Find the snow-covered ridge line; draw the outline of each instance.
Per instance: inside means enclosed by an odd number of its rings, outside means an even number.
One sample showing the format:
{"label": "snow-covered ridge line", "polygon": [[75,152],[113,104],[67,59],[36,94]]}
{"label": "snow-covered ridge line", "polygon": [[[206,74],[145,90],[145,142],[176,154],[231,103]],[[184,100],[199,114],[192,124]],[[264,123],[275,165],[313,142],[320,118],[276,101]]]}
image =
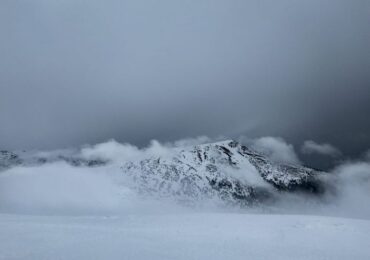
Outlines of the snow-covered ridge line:
{"label": "snow-covered ridge line", "polygon": [[[118,161],[121,168],[122,176],[125,180],[125,185],[129,185],[132,189],[145,196],[175,199],[182,202],[191,203],[210,200],[229,204],[250,205],[268,202],[275,199],[276,195],[282,192],[289,192],[302,191],[314,194],[320,193],[322,187],[318,177],[322,174],[308,167],[274,163],[264,156],[233,140],[228,140],[219,142],[203,144],[192,146],[171,148],[167,154],[143,154],[135,160],[128,160],[124,158]],[[73,166],[80,167],[92,167],[103,166],[109,163],[109,160],[99,158],[90,159],[85,157],[80,153],[58,153],[46,156],[40,153],[32,155],[14,153],[6,151],[0,151],[0,171],[16,166],[35,166],[58,161],[63,161]]]}
{"label": "snow-covered ridge line", "polygon": [[320,173],[310,168],[299,166],[273,163],[264,156],[232,140],[199,145],[178,151],[171,157],[151,157],[135,162],[125,163],[122,167],[122,171],[133,180],[133,188],[145,195],[176,198],[181,201],[190,201],[209,199],[233,204],[250,205],[271,200],[277,192],[293,192],[298,190],[313,193],[320,192],[321,187],[317,177]]}

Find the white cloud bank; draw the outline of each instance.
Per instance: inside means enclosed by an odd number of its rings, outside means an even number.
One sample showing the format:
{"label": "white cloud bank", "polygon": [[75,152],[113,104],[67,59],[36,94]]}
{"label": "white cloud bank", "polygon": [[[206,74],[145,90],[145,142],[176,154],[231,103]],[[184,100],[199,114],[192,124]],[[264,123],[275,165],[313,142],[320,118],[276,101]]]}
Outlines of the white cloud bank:
{"label": "white cloud bank", "polygon": [[301,163],[296,153],[293,145],[287,143],[284,139],[277,137],[261,137],[263,138],[256,139],[252,141],[251,148],[266,155],[272,160],[279,163],[297,164]]}
{"label": "white cloud bank", "polygon": [[[132,212],[154,210],[163,210],[168,206],[167,202],[143,201],[130,187],[123,176],[119,166],[123,163],[132,160],[139,160],[158,155],[164,156],[169,155],[181,147],[212,141],[210,138],[203,137],[162,144],[153,140],[148,147],[142,149],[129,144],[122,144],[113,140],[100,144],[87,146],[72,153],[87,159],[103,159],[111,163],[98,167],[73,166],[63,162],[53,162],[42,165],[26,166],[20,166],[9,169],[0,173],[0,212],[21,212],[43,214],[99,214]],[[322,197],[310,196],[288,193],[281,193],[280,204],[276,204],[275,208],[281,212],[290,211],[295,213],[308,212],[315,214],[349,215],[370,218],[370,162],[365,161],[347,162],[338,166],[324,176],[324,183],[327,191]],[[249,141],[249,147],[265,154],[273,160],[279,162],[298,164],[300,160],[295,152],[293,145],[289,144],[281,138],[271,137],[264,137]],[[55,152],[45,152],[44,156],[56,157]],[[249,169],[249,174],[254,173],[253,169]],[[170,205],[166,210],[170,209],[174,205]]]}
{"label": "white cloud bank", "polygon": [[332,210],[339,215],[359,217],[370,219],[370,163],[359,161],[357,162],[347,162],[338,166],[334,169],[333,169],[328,177],[327,182],[328,187],[332,187],[334,192],[328,196],[331,203]]}
{"label": "white cloud bank", "polygon": [[114,211],[120,207],[119,195],[124,191],[124,187],[120,188],[105,174],[102,168],[75,167],[64,162],[56,162],[43,165],[31,167],[14,167],[0,174],[0,210],[6,210],[12,212],[22,212],[44,214],[78,214],[107,212]]}

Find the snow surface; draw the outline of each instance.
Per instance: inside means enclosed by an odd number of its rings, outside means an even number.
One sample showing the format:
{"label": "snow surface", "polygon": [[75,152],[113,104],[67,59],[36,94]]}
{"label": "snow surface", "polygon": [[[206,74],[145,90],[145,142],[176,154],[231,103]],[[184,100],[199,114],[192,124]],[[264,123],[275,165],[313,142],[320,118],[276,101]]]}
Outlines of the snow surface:
{"label": "snow surface", "polygon": [[[56,259],[136,259],[175,259],[336,259],[370,259],[370,162],[349,162],[339,166],[329,174],[324,174],[305,167],[288,165],[277,165],[261,155],[230,141],[185,147],[167,147],[155,142],[148,148],[141,149],[112,141],[77,151],[56,151],[39,155],[14,154],[6,151],[0,152],[0,259],[25,259],[29,260]],[[225,194],[231,194],[238,183],[246,185],[246,189],[266,188],[275,196],[271,203],[235,204],[223,204]],[[211,189],[218,195],[198,202],[195,196],[183,196],[177,186],[176,176],[194,181],[197,186],[214,182],[198,181],[208,179],[225,184]],[[307,181],[320,175],[325,192],[289,189],[291,185],[311,187]],[[169,196],[156,196],[163,189],[156,189],[159,183],[168,184]],[[150,189],[149,197],[136,187]],[[190,199],[194,204],[183,203],[183,199]],[[130,173],[136,173],[133,179]]]}
{"label": "snow surface", "polygon": [[370,220],[364,220],[298,215],[274,215],[223,213],[187,213],[145,214],[141,213],[116,216],[92,216],[88,217],[68,216],[40,216],[0,214],[0,259],[33,259],[37,260],[48,259],[138,259],[187,259],[336,259],[370,259]]}

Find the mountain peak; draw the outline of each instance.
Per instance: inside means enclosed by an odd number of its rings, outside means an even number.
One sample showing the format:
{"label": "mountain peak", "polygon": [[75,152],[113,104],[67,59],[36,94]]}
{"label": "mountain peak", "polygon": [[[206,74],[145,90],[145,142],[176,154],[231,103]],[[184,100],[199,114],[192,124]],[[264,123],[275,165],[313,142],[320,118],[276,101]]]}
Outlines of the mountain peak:
{"label": "mountain peak", "polygon": [[[167,197],[188,203],[210,199],[233,204],[248,205],[264,202],[274,198],[279,192],[290,192],[301,191],[315,193],[320,192],[321,186],[317,176],[321,173],[306,167],[274,163],[264,156],[233,140],[225,140],[217,142],[192,146],[181,149],[174,149],[164,156],[148,155],[148,158],[141,158],[135,161],[122,161],[121,169],[126,180],[131,183],[132,187],[142,195],[156,197]],[[74,166],[87,167],[98,167],[110,163],[104,160],[88,160],[76,155],[59,155],[54,158],[36,156],[26,159],[15,153],[0,150],[0,171],[16,166],[40,165],[50,162],[63,161]]]}
{"label": "mountain peak", "polygon": [[248,205],[271,199],[277,191],[291,192],[302,190],[308,192],[319,192],[319,186],[315,177],[319,173],[307,167],[278,164],[272,162],[262,155],[253,151],[233,140],[225,140],[219,142],[197,145],[175,153],[168,158],[153,159],[149,158],[136,162],[128,162],[121,167],[125,175],[133,179],[133,187],[143,194],[151,196],[169,197],[183,201],[202,200],[206,198],[216,198],[226,203]]}

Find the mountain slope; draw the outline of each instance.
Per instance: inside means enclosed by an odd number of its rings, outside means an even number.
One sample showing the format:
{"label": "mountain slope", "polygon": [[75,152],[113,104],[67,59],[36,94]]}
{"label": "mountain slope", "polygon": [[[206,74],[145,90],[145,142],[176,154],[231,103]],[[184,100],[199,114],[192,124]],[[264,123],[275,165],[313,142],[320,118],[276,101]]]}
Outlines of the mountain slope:
{"label": "mountain slope", "polygon": [[263,156],[234,141],[228,141],[200,145],[176,151],[173,155],[164,157],[154,157],[135,162],[129,162],[122,166],[123,172],[133,180],[133,187],[142,194],[153,196],[176,198],[176,200],[188,202],[207,199],[219,199],[224,202],[234,204],[250,205],[273,199],[273,194],[280,191],[303,191],[315,193],[320,191],[320,185],[317,177],[320,173],[309,168],[298,166],[273,163]]}
{"label": "mountain slope", "polygon": [[[130,187],[141,195],[153,197],[168,198],[188,204],[194,204],[200,201],[213,201],[230,204],[251,205],[268,202],[275,199],[277,194],[283,192],[302,192],[317,193],[321,191],[322,187],[319,180],[321,173],[306,167],[274,163],[264,156],[232,140],[219,142],[183,148],[171,148],[167,155],[152,155],[147,158],[141,156],[139,160],[134,161],[118,160],[125,179]],[[25,152],[17,153],[0,151],[0,171],[16,166],[34,166],[59,161],[63,161],[75,167],[91,167],[104,166],[110,162],[105,159],[94,157],[93,159],[84,157],[81,153],[74,151],[67,153],[48,153],[46,157],[41,153],[34,154]]]}

